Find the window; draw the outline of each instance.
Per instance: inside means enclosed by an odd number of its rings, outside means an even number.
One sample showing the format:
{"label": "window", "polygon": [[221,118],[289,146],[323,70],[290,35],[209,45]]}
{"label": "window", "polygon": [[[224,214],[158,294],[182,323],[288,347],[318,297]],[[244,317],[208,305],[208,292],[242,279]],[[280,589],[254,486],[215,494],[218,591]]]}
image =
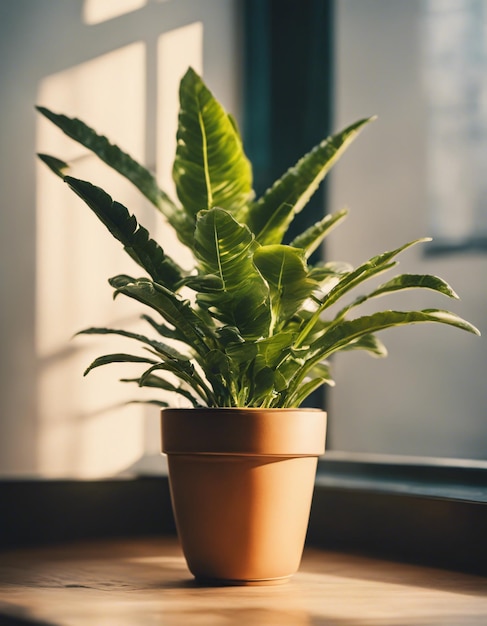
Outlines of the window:
{"label": "window", "polygon": [[[429,190],[432,184],[453,184],[448,175],[432,180],[428,159],[431,113],[429,96],[433,87],[424,82],[424,58],[425,8],[434,4],[436,11],[459,4],[441,0],[427,4],[382,0],[342,0],[336,4],[335,27],[335,127],[339,128],[363,116],[377,114],[379,119],[366,130],[334,170],[329,201],[334,209],[348,204],[350,212],[347,222],[333,233],[328,241],[326,253],[330,258],[347,260],[356,264],[379,252],[426,235],[439,235],[431,230]],[[371,359],[365,354],[338,355],[334,364],[337,384],[330,394],[330,448],[350,452],[485,460],[487,456],[486,389],[483,376],[487,366],[486,329],[487,294],[484,288],[487,259],[480,253],[435,256],[425,255],[426,246],[404,254],[400,270],[441,275],[458,291],[462,299],[459,303],[426,293],[388,299],[389,307],[451,308],[480,327],[483,332],[482,338],[475,338],[449,328],[436,328],[427,325],[390,331],[381,335],[390,353],[386,361]],[[470,184],[456,181],[455,195],[469,194]],[[468,219],[468,211],[459,209],[461,219]],[[436,208],[448,211],[448,206],[441,201]],[[476,221],[477,233],[481,222]]]}
{"label": "window", "polygon": [[428,209],[434,242],[430,249],[433,253],[469,250],[485,250],[487,246],[487,185],[485,177],[484,156],[487,151],[487,7],[485,2],[474,0],[450,2],[428,0],[423,3],[422,21],[424,26],[422,33],[423,43],[424,73],[427,114],[426,148],[428,177],[427,186]]}

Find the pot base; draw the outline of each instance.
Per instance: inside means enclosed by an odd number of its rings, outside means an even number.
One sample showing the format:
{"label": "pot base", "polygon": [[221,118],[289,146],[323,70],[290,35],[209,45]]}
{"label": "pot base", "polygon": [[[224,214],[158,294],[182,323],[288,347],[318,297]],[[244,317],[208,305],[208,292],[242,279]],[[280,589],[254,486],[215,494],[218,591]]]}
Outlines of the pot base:
{"label": "pot base", "polygon": [[224,579],[200,577],[195,577],[195,583],[200,586],[209,587],[243,586],[273,586],[288,583],[292,576],[284,576],[282,577],[263,579],[251,579],[247,580],[235,579]]}

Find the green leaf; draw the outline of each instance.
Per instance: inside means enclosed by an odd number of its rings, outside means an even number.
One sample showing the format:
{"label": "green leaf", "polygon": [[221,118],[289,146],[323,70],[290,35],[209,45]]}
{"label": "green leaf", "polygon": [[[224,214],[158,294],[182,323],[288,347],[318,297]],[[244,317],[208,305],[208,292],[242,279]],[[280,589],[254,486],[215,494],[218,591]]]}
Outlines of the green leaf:
{"label": "green leaf", "polygon": [[162,336],[166,338],[174,339],[179,340],[183,339],[183,337],[176,328],[171,328],[164,324],[157,323],[152,317],[146,314],[142,314],[141,318],[149,323],[152,327],[155,330]]}
{"label": "green leaf", "polygon": [[323,219],[311,226],[291,241],[289,245],[303,250],[307,259],[315,250],[316,250],[323,240],[331,231],[335,227],[347,217],[348,213],[347,208],[326,216]]}
{"label": "green leaf", "polygon": [[458,296],[447,282],[437,276],[412,274],[401,274],[381,285],[368,294],[360,296],[351,303],[338,312],[335,319],[343,318],[351,309],[360,305],[366,301],[376,297],[404,290],[415,289],[427,289],[435,291],[452,298],[458,299]]}
{"label": "green leaf", "polygon": [[97,367],[112,363],[123,363],[127,362],[140,363],[145,363],[154,364],[158,362],[154,361],[145,357],[141,357],[133,355],[121,353],[116,353],[99,357],[92,362],[86,369],[83,375],[85,376],[93,369]]}
{"label": "green leaf", "polygon": [[387,270],[395,265],[392,261],[397,255],[409,248],[419,243],[430,241],[430,238],[421,238],[407,243],[393,250],[375,256],[370,259],[342,278],[339,282],[329,293],[324,300],[322,310],[332,305],[347,292],[356,287],[365,281]]}
{"label": "green leaf", "polygon": [[257,356],[258,352],[257,342],[246,342],[242,343],[233,343],[226,345],[225,352],[230,359],[235,363],[240,365],[241,364],[249,363]]}
{"label": "green leaf", "polygon": [[311,346],[311,354],[319,352],[321,358],[325,358],[339,350],[343,349],[362,337],[388,328],[425,322],[436,322],[454,326],[463,330],[479,335],[479,331],[470,323],[449,311],[434,309],[428,309],[420,311],[383,311],[349,321],[342,321],[332,326],[319,338]]}
{"label": "green leaf", "polygon": [[224,326],[218,328],[216,332],[219,342],[224,348],[232,344],[241,345],[245,343],[245,340],[240,333],[238,329],[234,326]]}
{"label": "green leaf", "polygon": [[311,268],[308,276],[319,284],[319,289],[315,292],[316,296],[316,300],[318,303],[323,301],[323,297],[330,292],[332,288],[336,286],[343,277],[353,271],[353,267],[351,264],[343,262],[328,262],[324,263],[320,262],[320,263]]}
{"label": "green leaf", "polygon": [[280,243],[293,217],[302,210],[316,190],[332,166],[340,157],[366,124],[374,118],[369,118],[358,121],[332,137],[324,140],[303,157],[292,167],[256,202],[251,206],[247,223],[260,242],[260,232],[266,232],[266,240],[269,241],[271,236],[267,227],[269,221],[274,221],[272,243]]}
{"label": "green leaf", "polygon": [[252,262],[253,253],[258,245],[247,227],[240,224],[225,210],[218,208],[203,211],[198,214],[195,232],[195,253],[199,263],[201,273],[219,277],[223,288],[214,293],[200,294],[197,301],[225,324],[237,327],[244,338],[256,339],[267,334],[270,322],[269,291],[266,283]]}
{"label": "green leaf", "polygon": [[[395,249],[373,257],[352,271],[340,278],[337,284],[330,289],[320,300],[319,306],[313,315],[301,331],[296,343],[296,347],[302,346],[306,341],[308,336],[313,330],[313,326],[317,323],[321,313],[340,299],[343,295],[359,285],[377,275],[386,271],[397,264],[393,260],[399,253],[421,242],[430,241],[430,238],[422,238],[407,243]],[[339,313],[336,318],[343,317],[343,313]]]}
{"label": "green leaf", "polygon": [[210,348],[206,342],[212,343],[214,330],[206,325],[191,307],[189,301],[182,299],[164,287],[147,279],[135,279],[125,275],[119,275],[109,280],[110,285],[115,288],[116,294],[121,293],[138,301],[152,308],[161,314],[163,318],[178,330],[178,339],[182,339],[200,355],[206,354]]}
{"label": "green leaf", "polygon": [[181,269],[165,254],[163,250],[155,240],[151,239],[148,232],[143,226],[139,225],[135,217],[129,213],[125,206],[113,200],[104,190],[91,184],[91,183],[67,176],[65,180],[72,190],[83,199],[115,238],[119,240],[133,259],[157,282],[172,289],[181,279]]}
{"label": "green leaf", "polygon": [[67,163],[55,157],[45,154],[38,153],[38,157],[58,176],[64,179],[70,168]]}
{"label": "green leaf", "polygon": [[263,366],[254,373],[253,380],[252,396],[253,406],[259,406],[262,402],[264,406],[269,406],[273,398],[273,394],[275,387],[275,374],[274,370],[266,366]]}
{"label": "green leaf", "polygon": [[[193,406],[198,406],[199,402],[189,391],[181,386],[176,386],[160,377],[153,374],[141,378],[120,379],[121,382],[132,382],[136,383],[141,387],[156,388],[180,395],[189,400]],[[167,403],[163,403],[163,406],[167,406]]]}
{"label": "green leaf", "polygon": [[283,202],[272,214],[259,231],[254,231],[256,239],[261,245],[265,245],[280,244],[286,231],[288,226],[292,220],[293,214],[293,205],[287,202]]}
{"label": "green leaf", "polygon": [[293,316],[316,288],[319,285],[308,277],[308,270],[301,250],[283,245],[266,245],[255,250],[253,259],[254,263],[270,286],[271,303],[274,321],[277,325]]}
{"label": "green leaf", "polygon": [[127,404],[148,404],[157,406],[161,408],[166,408],[170,405],[168,403],[163,401],[153,399],[151,400],[131,400],[126,403]]}
{"label": "green leaf", "polygon": [[215,396],[204,380],[199,375],[191,363],[176,361],[168,361],[161,363],[156,363],[143,373],[139,380],[139,386],[145,386],[145,381],[152,377],[154,371],[169,371],[186,384],[203,400],[203,403],[209,406],[215,406],[217,403]]}
{"label": "green leaf", "polygon": [[314,365],[313,368],[307,373],[311,377],[319,377],[325,380],[330,386],[334,386],[335,383],[331,375],[331,370],[329,362],[321,362]]}
{"label": "green leaf", "polygon": [[206,375],[212,386],[219,406],[233,406],[237,404],[237,398],[238,392],[235,384],[238,379],[238,375],[236,375],[236,370],[232,367],[233,363],[226,353],[219,349],[214,349],[205,356],[202,365]]}
{"label": "green leaf", "polygon": [[[308,380],[299,386],[293,394],[284,393],[281,400],[282,406],[293,407],[300,406],[305,399],[314,391],[325,384],[329,385],[331,387],[335,387],[335,382],[332,377],[329,362],[320,362],[322,363],[317,363],[307,371],[307,376]],[[287,392],[287,385],[284,391]],[[293,371],[296,371],[300,368],[298,368]]]}
{"label": "green leaf", "polygon": [[311,268],[309,272],[310,278],[318,282],[322,286],[327,284],[332,281],[339,282],[336,280],[353,271],[353,267],[350,263],[335,261],[330,261],[328,262],[321,262]]}
{"label": "green leaf", "polygon": [[283,332],[281,331],[274,335],[258,341],[255,345],[258,350],[259,355],[263,357],[265,364],[273,368],[277,367],[289,351],[293,343],[295,336],[295,334],[291,332]]}
{"label": "green leaf", "polygon": [[199,76],[190,67],[180,83],[180,106],[176,157],[173,169],[173,176],[179,198],[189,216],[195,218],[199,211],[217,206],[232,212],[239,219],[248,202],[252,192],[252,177],[250,164],[243,151],[240,137],[234,126],[234,121],[227,114],[205,85]]}
{"label": "green leaf", "polygon": [[448,283],[439,277],[430,275],[416,274],[402,274],[381,285],[370,294],[368,298],[403,290],[419,288],[423,288],[435,291],[452,298],[458,299],[458,296]]}
{"label": "green leaf", "polygon": [[[478,335],[481,333],[473,325],[449,311],[433,309],[428,309],[420,311],[383,311],[348,321],[344,320],[330,326],[328,330],[312,343],[309,350],[305,350],[307,358],[303,364],[295,373],[289,385],[288,397],[293,397],[308,373],[318,363],[335,353],[343,350],[364,347],[356,342],[379,331],[394,327],[430,322],[447,324]],[[366,342],[371,340],[367,337]]]}
{"label": "green leaf", "polygon": [[230,360],[224,352],[218,349],[214,349],[205,355],[204,361],[205,367],[205,371],[213,375],[223,376],[227,380],[230,376]]}
{"label": "green leaf", "polygon": [[387,357],[387,350],[385,346],[375,335],[371,334],[367,334],[347,345],[342,348],[345,351],[355,350],[359,349],[364,350],[368,352],[372,355],[378,357]]}
{"label": "green leaf", "polygon": [[114,329],[95,327],[91,327],[78,332],[77,334],[98,335],[114,334],[128,338],[134,339],[151,347],[157,354],[166,359],[174,359],[186,361],[190,358],[187,356],[182,354],[171,346],[148,338],[143,335],[119,329]]}
{"label": "green leaf", "polygon": [[[188,244],[191,240],[193,225],[187,220],[185,215],[159,187],[153,174],[117,146],[113,144],[104,136],[98,134],[81,120],[52,112],[48,108],[37,106],[37,110],[68,136],[94,153],[104,162],[130,181],[153,205],[157,207],[175,229],[183,242]],[[46,155],[38,155],[54,172],[59,173],[52,167],[55,163],[50,156],[46,159]]]}
{"label": "green leaf", "polygon": [[202,293],[214,293],[223,291],[223,283],[220,276],[209,274],[185,277],[180,283],[195,291]]}
{"label": "green leaf", "polygon": [[302,384],[295,393],[286,400],[285,405],[287,407],[295,407],[300,406],[309,395],[325,384],[330,384],[330,378],[317,377],[319,378],[313,378]]}

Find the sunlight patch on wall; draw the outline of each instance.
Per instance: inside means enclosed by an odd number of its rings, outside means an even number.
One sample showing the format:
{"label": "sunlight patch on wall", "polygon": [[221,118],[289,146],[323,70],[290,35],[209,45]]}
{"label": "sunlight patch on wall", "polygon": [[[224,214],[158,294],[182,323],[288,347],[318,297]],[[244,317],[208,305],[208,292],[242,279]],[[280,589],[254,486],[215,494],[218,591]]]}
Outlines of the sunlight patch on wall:
{"label": "sunlight patch on wall", "polygon": [[158,92],[157,157],[157,169],[160,181],[164,188],[174,195],[174,187],[171,175],[172,165],[176,149],[176,134],[178,121],[179,101],[179,82],[189,66],[201,75],[203,71],[203,23],[196,22],[163,34],[158,39]]}
{"label": "sunlight patch on wall", "polygon": [[83,21],[88,24],[92,25],[100,23],[140,9],[147,4],[147,0],[84,0],[83,9]]}
{"label": "sunlight patch on wall", "polygon": [[[189,66],[201,75],[203,71],[203,25],[199,21],[161,35],[158,41],[158,96],[157,145],[156,167],[160,184],[176,200],[176,195],[172,177],[172,169],[176,148],[176,135],[178,122],[179,100],[179,82]],[[189,264],[188,251],[175,239],[169,242],[168,253],[180,263],[184,265]],[[163,236],[163,223],[155,236]]]}
{"label": "sunlight patch on wall", "polygon": [[[135,328],[138,324],[139,307],[128,299],[119,298],[114,302],[106,279],[120,273],[133,273],[135,266],[83,202],[43,165],[39,163],[37,181],[37,349],[39,359],[39,469],[42,474],[52,476],[97,477],[120,471],[141,455],[143,447],[143,434],[140,424],[143,409],[139,405],[115,406],[141,394],[119,383],[116,369],[96,370],[84,379],[81,372],[97,355],[120,351],[119,342],[116,350],[109,342],[89,337],[71,339],[80,329],[92,326]],[[143,160],[145,148],[145,45],[136,43],[46,78],[39,85],[38,102],[54,111],[81,118],[97,130],[101,131],[136,158]],[[71,161],[74,176],[95,182],[140,215],[145,207],[136,191],[118,175],[40,116],[38,120],[37,150]],[[120,376],[131,376],[132,372],[120,371]]]}

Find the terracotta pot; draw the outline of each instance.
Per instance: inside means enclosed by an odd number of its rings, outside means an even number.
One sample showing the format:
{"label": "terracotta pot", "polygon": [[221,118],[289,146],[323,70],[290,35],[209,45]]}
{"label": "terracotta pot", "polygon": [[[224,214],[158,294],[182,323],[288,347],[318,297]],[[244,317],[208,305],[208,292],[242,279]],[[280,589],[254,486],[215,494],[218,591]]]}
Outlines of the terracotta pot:
{"label": "terracotta pot", "polygon": [[303,549],[312,497],[318,456],[324,453],[326,413],[316,409],[282,409],[223,408],[219,409],[162,409],[162,449],[168,456],[170,488],[178,533],[189,569],[196,578],[237,584],[268,583],[285,581],[298,569]]}

